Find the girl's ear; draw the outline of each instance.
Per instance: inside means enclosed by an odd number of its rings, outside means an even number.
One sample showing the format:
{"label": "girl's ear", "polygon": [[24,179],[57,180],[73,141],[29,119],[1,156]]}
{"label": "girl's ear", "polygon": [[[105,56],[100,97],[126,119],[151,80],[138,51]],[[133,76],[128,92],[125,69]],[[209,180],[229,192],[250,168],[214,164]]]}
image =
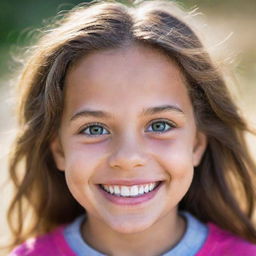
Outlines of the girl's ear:
{"label": "girl's ear", "polygon": [[203,155],[206,149],[207,145],[207,138],[205,134],[199,131],[197,131],[195,143],[193,151],[193,163],[194,167],[198,166],[200,163]]}
{"label": "girl's ear", "polygon": [[53,155],[54,160],[57,167],[60,171],[64,171],[65,169],[65,159],[63,149],[60,140],[59,136],[57,134],[50,144],[50,148]]}

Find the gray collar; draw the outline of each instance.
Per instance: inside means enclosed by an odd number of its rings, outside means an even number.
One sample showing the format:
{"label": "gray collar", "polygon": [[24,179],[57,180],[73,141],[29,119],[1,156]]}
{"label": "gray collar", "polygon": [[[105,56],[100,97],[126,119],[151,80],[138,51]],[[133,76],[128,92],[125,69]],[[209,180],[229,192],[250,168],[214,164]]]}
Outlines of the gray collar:
{"label": "gray collar", "polygon": [[[182,211],[178,213],[183,216],[186,220],[186,230],[183,236],[179,242],[170,250],[161,256],[194,256],[200,249],[203,245],[205,241],[208,234],[208,229],[206,225],[201,222],[197,219],[191,214],[188,212]],[[78,256],[82,256],[86,255],[91,256],[105,256],[105,255],[97,251],[88,245],[83,239],[80,230],[81,225],[86,215],[82,215],[77,218],[64,229],[64,235],[65,239],[71,248],[76,254]]]}

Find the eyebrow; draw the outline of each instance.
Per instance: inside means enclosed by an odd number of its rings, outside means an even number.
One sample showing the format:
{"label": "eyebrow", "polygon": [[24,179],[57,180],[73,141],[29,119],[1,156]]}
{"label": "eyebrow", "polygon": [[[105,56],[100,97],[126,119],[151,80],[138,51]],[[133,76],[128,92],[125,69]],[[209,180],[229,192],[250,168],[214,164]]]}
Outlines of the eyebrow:
{"label": "eyebrow", "polygon": [[[184,113],[182,109],[177,106],[173,105],[160,105],[162,106],[158,106],[147,108],[148,109],[143,109],[140,115],[151,115],[163,112],[166,112],[173,111],[184,115]],[[79,118],[84,117],[88,117],[105,118],[109,118],[109,120],[112,116],[112,115],[106,112],[99,110],[84,109],[80,111],[75,113],[71,118],[70,121],[73,121]]]}

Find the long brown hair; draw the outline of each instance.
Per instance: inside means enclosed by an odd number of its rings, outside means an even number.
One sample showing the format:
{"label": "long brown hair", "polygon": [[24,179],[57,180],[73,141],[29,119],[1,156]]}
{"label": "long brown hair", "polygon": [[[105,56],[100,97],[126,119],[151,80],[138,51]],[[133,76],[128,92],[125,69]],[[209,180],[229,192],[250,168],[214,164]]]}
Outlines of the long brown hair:
{"label": "long brown hair", "polygon": [[[248,152],[244,137],[244,133],[249,130],[247,125],[231,98],[221,73],[211,59],[199,39],[190,26],[185,23],[185,14],[174,4],[168,1],[147,1],[129,6],[113,1],[103,1],[79,6],[66,14],[55,26],[45,30],[36,46],[32,48],[30,56],[25,64],[19,80],[20,103],[18,108],[19,130],[11,155],[9,171],[16,188],[16,192],[8,212],[8,221],[14,236],[12,247],[22,242],[28,237],[45,233],[51,230],[58,225],[70,222],[85,210],[77,203],[68,190],[63,172],[58,171],[52,157],[49,144],[58,129],[63,107],[63,87],[67,69],[81,57],[93,51],[126,47],[130,44],[135,43],[156,49],[176,61],[186,78],[188,90],[194,107],[197,124],[200,130],[208,136],[208,145],[200,165],[196,167],[193,182],[188,192],[179,204],[179,209],[188,211],[204,222],[212,222],[223,228],[249,241],[256,243],[256,232],[252,220],[255,201],[255,190],[252,182],[255,177],[256,168]],[[32,215],[28,215],[28,209],[32,211]]]}

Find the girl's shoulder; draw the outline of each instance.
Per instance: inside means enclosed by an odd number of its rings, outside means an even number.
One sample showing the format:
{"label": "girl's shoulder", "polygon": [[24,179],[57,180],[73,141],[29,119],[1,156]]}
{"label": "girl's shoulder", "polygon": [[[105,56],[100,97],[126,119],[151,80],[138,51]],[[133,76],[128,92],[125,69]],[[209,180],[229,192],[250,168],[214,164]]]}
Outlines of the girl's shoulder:
{"label": "girl's shoulder", "polygon": [[10,256],[64,256],[75,256],[74,252],[72,251],[65,240],[63,233],[65,227],[61,226],[49,233],[38,237],[29,239],[22,244],[16,247],[9,255]]}
{"label": "girl's shoulder", "polygon": [[217,256],[221,255],[230,256],[242,256],[240,255],[247,256],[256,256],[256,244],[251,243],[233,234],[228,231],[222,229],[216,225],[212,223],[208,223],[207,225],[209,229],[209,232],[206,240],[203,246],[196,256]]}

